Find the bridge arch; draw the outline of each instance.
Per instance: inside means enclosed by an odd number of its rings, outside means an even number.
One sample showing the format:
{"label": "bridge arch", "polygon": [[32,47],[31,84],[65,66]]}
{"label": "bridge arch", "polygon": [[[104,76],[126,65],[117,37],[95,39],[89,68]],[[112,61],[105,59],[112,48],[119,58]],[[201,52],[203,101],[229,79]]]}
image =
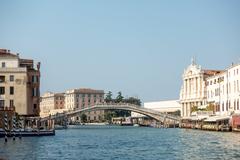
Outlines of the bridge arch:
{"label": "bridge arch", "polygon": [[80,114],[88,111],[101,110],[124,110],[131,111],[142,114],[146,116],[150,117],[156,120],[157,121],[162,122],[164,123],[166,119],[172,121],[174,121],[179,122],[180,118],[181,117],[178,117],[155,111],[150,109],[142,108],[141,107],[130,104],[108,104],[102,103],[104,104],[97,104],[91,107],[86,108],[82,109],[72,110],[68,112],[62,114],[58,114],[48,117],[43,118],[41,121],[52,119],[59,119],[68,117],[68,118],[76,116]]}

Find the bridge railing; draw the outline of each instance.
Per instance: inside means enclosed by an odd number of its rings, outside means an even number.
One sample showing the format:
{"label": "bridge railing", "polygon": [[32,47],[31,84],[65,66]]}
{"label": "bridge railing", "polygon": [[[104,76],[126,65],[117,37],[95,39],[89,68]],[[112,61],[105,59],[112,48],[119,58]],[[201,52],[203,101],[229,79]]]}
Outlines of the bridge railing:
{"label": "bridge railing", "polygon": [[152,113],[152,114],[165,116],[166,118],[179,119],[182,117],[178,116],[177,116],[169,114],[165,112],[161,112],[146,108],[144,108],[144,107],[133,104],[127,103],[102,103],[98,104],[95,104],[99,106],[100,104],[100,106],[103,105],[101,106],[112,105],[113,107],[115,106],[117,107],[122,106],[126,106],[133,107],[137,109],[139,109]]}
{"label": "bridge railing", "polygon": [[93,106],[86,108],[75,108],[67,112],[59,113],[52,115],[49,117],[45,117],[46,119],[50,118],[53,119],[66,116],[68,115],[75,114],[80,111],[89,110],[90,108],[94,108],[99,107],[99,108],[109,106],[118,108],[120,107],[125,108],[129,108],[137,110],[135,111],[139,110],[150,113],[153,115],[168,118],[179,120],[180,118],[180,116],[175,116],[170,114],[157,111],[133,104],[127,103],[115,103],[111,102],[107,103],[106,102],[104,103],[97,103]]}

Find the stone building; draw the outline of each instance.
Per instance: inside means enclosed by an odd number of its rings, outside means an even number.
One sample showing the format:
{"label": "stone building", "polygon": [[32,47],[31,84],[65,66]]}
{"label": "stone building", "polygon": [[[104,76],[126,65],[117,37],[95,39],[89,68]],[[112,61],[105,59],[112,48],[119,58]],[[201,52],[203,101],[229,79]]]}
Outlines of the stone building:
{"label": "stone building", "polygon": [[[81,88],[79,89],[75,89],[66,91],[65,94],[65,105],[66,109],[70,110],[77,109],[82,109],[93,106],[97,103],[101,103],[104,102],[104,91],[102,90],[97,90],[85,88]],[[100,110],[96,111],[92,111],[84,113],[87,115],[87,120],[90,122],[99,122],[104,119],[104,110]],[[76,117],[76,120],[79,120],[80,118],[81,117]]]}
{"label": "stone building", "polygon": [[65,100],[64,93],[56,93],[49,92],[45,93],[42,97],[41,95],[40,109],[41,110],[40,112],[40,116],[42,117],[49,116],[49,114],[52,114],[56,112],[60,113],[66,110],[65,107]]}
{"label": "stone building", "polygon": [[229,115],[233,113],[237,113],[240,112],[240,108],[239,104],[240,98],[240,64],[236,64],[231,66],[224,71],[219,74],[210,77],[206,79],[207,93],[207,100],[208,104],[214,104],[215,108],[215,111],[217,115]]}
{"label": "stone building", "polygon": [[207,97],[206,92],[206,85],[205,81],[208,77],[212,76],[221,72],[221,70],[205,70],[201,68],[201,66],[196,64],[194,60],[192,60],[192,62],[184,72],[182,76],[183,82],[180,93],[180,102],[182,107],[181,114],[182,117],[189,117],[191,113],[191,108],[194,106],[201,106],[205,104],[206,104]]}
{"label": "stone building", "polygon": [[39,106],[40,98],[39,93],[40,93],[39,89],[40,85],[40,63],[38,63],[36,69],[34,66],[34,61],[30,59],[23,59],[19,57],[19,54],[14,54],[9,51],[11,50],[0,49],[0,108],[13,107],[19,115],[26,116],[39,116]]}

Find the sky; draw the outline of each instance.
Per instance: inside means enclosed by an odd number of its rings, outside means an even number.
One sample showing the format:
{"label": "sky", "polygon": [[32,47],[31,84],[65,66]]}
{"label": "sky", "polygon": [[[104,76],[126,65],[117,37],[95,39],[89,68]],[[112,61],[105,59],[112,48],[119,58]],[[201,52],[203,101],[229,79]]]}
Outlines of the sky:
{"label": "sky", "polygon": [[169,1],[153,0],[84,0],[41,0],[37,1],[27,0],[0,0],[0,48],[6,48],[15,53],[20,53],[21,58],[30,58],[41,62],[41,94],[48,91],[57,92],[63,92],[69,89],[78,88],[85,88],[102,89],[106,92],[111,91],[115,94],[120,90],[125,97],[135,96],[139,98],[144,102],[164,100],[178,99],[182,81],[183,70],[191,64],[191,58],[195,57],[198,64],[207,69],[226,69],[232,62],[236,63],[240,62],[240,0],[203,0],[199,1],[191,0],[173,0]]}

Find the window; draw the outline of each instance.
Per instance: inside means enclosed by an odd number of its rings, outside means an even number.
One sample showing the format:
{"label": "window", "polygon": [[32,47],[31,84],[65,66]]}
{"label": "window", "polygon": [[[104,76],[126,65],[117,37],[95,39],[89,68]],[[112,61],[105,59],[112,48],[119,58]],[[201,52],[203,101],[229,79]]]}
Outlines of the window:
{"label": "window", "polygon": [[10,100],[10,107],[14,107],[14,100]]}
{"label": "window", "polygon": [[5,68],[6,67],[6,63],[4,62],[2,62],[2,68]]}
{"label": "window", "polygon": [[0,95],[4,95],[5,93],[5,87],[0,87]]}
{"label": "window", "polygon": [[5,81],[5,76],[0,76],[0,83],[6,82]]}
{"label": "window", "polygon": [[234,110],[236,110],[236,101],[234,99]]}
{"label": "window", "polygon": [[10,95],[13,95],[14,93],[14,87],[10,87]]}
{"label": "window", "polygon": [[39,82],[39,78],[40,77],[36,76],[36,82]]}
{"label": "window", "polygon": [[239,93],[239,80],[237,80],[237,90]]}
{"label": "window", "polygon": [[234,80],[234,94],[236,91],[236,82]]}
{"label": "window", "polygon": [[239,110],[239,98],[237,101],[237,110]]}
{"label": "window", "polygon": [[37,109],[37,104],[34,104],[33,108],[36,109]]}
{"label": "window", "polygon": [[32,88],[32,96],[37,96],[37,88]]}
{"label": "window", "polygon": [[4,100],[0,100],[0,107],[4,107]]}
{"label": "window", "polygon": [[9,78],[12,83],[14,80],[14,75],[10,75],[10,78]]}

